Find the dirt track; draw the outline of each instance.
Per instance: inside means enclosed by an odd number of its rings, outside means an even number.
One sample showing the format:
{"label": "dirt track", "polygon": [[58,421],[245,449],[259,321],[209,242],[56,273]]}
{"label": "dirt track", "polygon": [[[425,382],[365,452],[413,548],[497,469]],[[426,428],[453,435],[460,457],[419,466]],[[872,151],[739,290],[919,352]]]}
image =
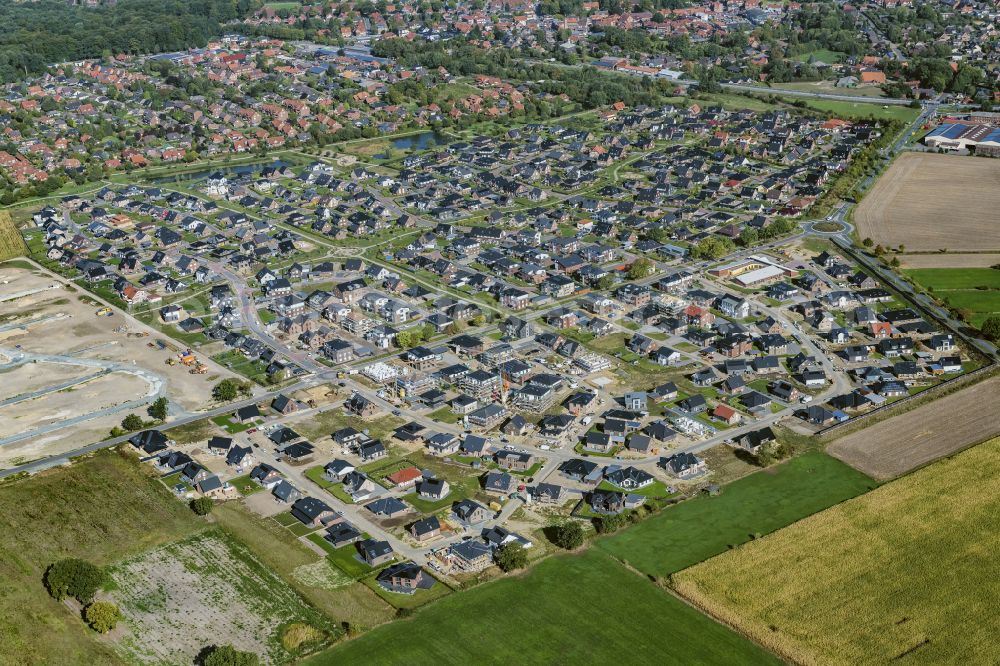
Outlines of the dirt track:
{"label": "dirt track", "polygon": [[1000,209],[1000,161],[995,160],[924,153],[903,153],[864,198],[855,211],[854,219],[859,236],[871,238],[876,244],[895,247],[903,243],[908,250],[933,251],[941,249],[973,251],[1000,249],[1000,223],[996,212]]}
{"label": "dirt track", "polygon": [[951,454],[968,446],[988,439],[1000,431],[1000,377],[993,377],[917,408],[836,440],[827,448],[827,452],[875,479],[884,480],[899,476],[938,458]]}

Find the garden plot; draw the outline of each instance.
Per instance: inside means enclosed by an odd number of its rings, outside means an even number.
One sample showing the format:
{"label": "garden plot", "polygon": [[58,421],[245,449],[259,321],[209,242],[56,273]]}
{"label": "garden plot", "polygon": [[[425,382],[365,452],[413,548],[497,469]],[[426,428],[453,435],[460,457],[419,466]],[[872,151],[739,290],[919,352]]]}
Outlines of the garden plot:
{"label": "garden plot", "polygon": [[153,550],[113,566],[112,575],[116,588],[112,595],[125,616],[129,631],[118,644],[119,651],[127,660],[139,663],[189,664],[204,647],[215,644],[232,644],[239,649],[259,654],[267,663],[283,663],[293,660],[301,647],[289,644],[287,628],[296,622],[312,627],[324,637],[330,632],[326,620],[309,606],[277,575],[265,567],[243,546],[220,532],[209,532]]}

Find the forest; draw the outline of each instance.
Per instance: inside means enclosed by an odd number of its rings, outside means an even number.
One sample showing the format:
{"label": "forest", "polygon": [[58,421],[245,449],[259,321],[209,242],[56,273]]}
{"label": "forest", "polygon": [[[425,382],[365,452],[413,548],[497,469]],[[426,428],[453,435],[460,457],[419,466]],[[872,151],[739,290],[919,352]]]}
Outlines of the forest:
{"label": "forest", "polygon": [[115,5],[92,8],[70,5],[64,1],[44,0],[28,3],[0,0],[0,81],[11,82],[44,72],[49,64],[122,53],[139,54],[170,51],[205,45],[211,38],[220,34],[224,23],[244,16],[259,5],[259,0],[128,0]]}

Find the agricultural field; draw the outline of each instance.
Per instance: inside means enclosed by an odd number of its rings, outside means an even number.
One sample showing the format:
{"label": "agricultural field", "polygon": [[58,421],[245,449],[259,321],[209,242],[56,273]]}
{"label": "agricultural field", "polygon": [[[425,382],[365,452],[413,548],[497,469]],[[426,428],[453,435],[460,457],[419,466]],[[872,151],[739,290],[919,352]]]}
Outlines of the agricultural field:
{"label": "agricultural field", "polygon": [[1000,225],[996,224],[996,210],[1000,209],[1000,161],[923,153],[903,153],[868,193],[855,210],[854,217],[859,238],[870,238],[877,244],[894,247],[904,244],[907,251],[972,251],[1000,249]]}
{"label": "agricultural field", "polygon": [[[110,572],[115,585],[110,597],[122,609],[128,631],[118,642],[117,649],[132,663],[189,663],[206,645],[229,644],[264,657],[268,663],[287,663],[303,651],[320,647],[332,638],[334,629],[330,621],[305,603],[302,598],[273,572],[259,562],[247,548],[221,531],[216,530],[168,544],[116,564]],[[291,636],[290,626],[308,638],[302,644]]]}
{"label": "agricultural field", "polygon": [[650,576],[663,577],[714,556],[736,545],[784,527],[814,513],[870,490],[876,485],[871,479],[823,453],[814,451],[804,453],[786,462],[739,479],[724,487],[718,496],[703,495],[673,506],[618,534],[596,541],[596,547]]}
{"label": "agricultural field", "polygon": [[969,310],[972,314],[971,323],[978,326],[991,315],[1000,314],[1000,270],[989,268],[930,268],[908,270],[904,271],[911,280],[933,292],[934,297],[952,307]]}
{"label": "agricultural field", "polygon": [[128,558],[171,541],[186,538],[205,528],[187,507],[173,499],[163,485],[130,456],[106,450],[65,468],[53,469],[29,478],[5,482],[0,487],[0,653],[0,662],[14,664],[68,663],[89,664],[120,663],[109,644],[97,641],[78,616],[48,596],[41,582],[45,568],[58,559],[77,556],[105,566],[121,558]]}
{"label": "agricultural field", "polygon": [[904,270],[905,274],[923,287],[932,289],[935,293],[957,291],[983,289],[1000,290],[1000,270],[988,268],[930,268],[922,269]]}
{"label": "agricultural field", "polygon": [[890,418],[874,425],[836,440],[827,447],[828,453],[876,479],[887,479],[896,477],[939,458],[953,453],[995,435],[1000,429],[1000,377],[995,377],[937,399],[910,411]]}
{"label": "agricultural field", "polygon": [[0,211],[0,261],[7,260],[27,254],[27,249],[19,231],[16,226],[9,211]]}
{"label": "agricultural field", "polygon": [[773,656],[689,607],[601,553],[593,550],[574,556],[547,558],[523,576],[506,578],[449,596],[414,612],[413,619],[397,621],[305,661],[311,666],[352,663],[429,665],[485,663],[618,663],[626,653],[630,663],[685,664],[711,663],[778,664]]}
{"label": "agricultural field", "polygon": [[744,545],[675,575],[675,588],[695,603],[790,660],[801,664],[994,663],[1000,620],[995,608],[998,590],[996,574],[1000,549],[1000,512],[996,512],[996,498],[1000,492],[1000,440],[993,440],[804,520],[767,537]]}
{"label": "agricultural field", "polygon": [[952,253],[919,254],[906,254],[900,255],[901,265],[905,269],[986,268],[996,265],[1000,265],[1000,253]]}

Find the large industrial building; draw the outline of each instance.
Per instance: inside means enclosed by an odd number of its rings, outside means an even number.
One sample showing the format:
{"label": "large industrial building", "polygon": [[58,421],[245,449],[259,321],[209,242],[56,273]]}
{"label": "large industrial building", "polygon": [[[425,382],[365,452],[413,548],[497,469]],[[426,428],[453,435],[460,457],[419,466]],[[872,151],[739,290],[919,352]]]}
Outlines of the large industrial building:
{"label": "large industrial building", "polygon": [[983,124],[951,123],[944,123],[931,131],[924,138],[924,144],[930,147],[953,151],[974,149],[975,154],[996,157],[1000,157],[1000,127]]}

